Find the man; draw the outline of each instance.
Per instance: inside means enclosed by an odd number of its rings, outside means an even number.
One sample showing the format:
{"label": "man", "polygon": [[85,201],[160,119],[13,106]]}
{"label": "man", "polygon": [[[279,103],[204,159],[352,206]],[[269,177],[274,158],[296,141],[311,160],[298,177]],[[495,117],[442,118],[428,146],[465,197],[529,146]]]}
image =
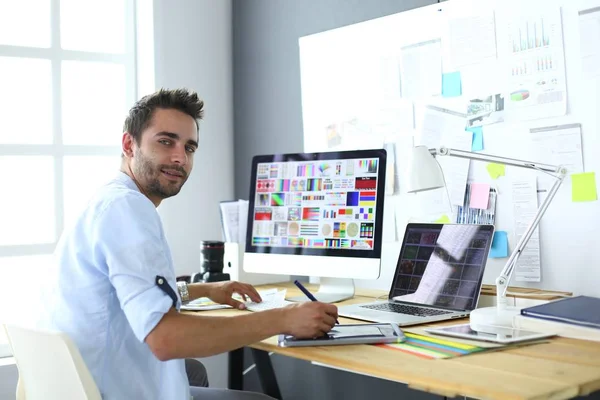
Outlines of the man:
{"label": "man", "polygon": [[[124,125],[121,171],[118,176],[95,194],[71,230],[65,232],[57,247],[53,291],[48,299],[50,326],[67,333],[76,343],[102,394],[104,399],[166,399],[189,400],[190,394],[199,399],[259,399],[267,396],[252,393],[189,387],[183,359],[209,356],[235,349],[280,333],[291,334],[300,337],[316,337],[330,331],[337,317],[336,306],[315,302],[293,305],[286,308],[224,318],[181,314],[177,311],[183,300],[207,296],[216,302],[244,309],[243,304],[233,299],[232,294],[236,292],[255,301],[262,301],[253,286],[236,282],[177,285],[172,258],[156,208],[164,199],[178,194],[191,172],[199,138],[198,121],[203,115],[203,103],[194,92],[180,90],[161,90],[138,101],[129,112]],[[182,210],[197,219],[193,223],[203,223],[198,210]]]}

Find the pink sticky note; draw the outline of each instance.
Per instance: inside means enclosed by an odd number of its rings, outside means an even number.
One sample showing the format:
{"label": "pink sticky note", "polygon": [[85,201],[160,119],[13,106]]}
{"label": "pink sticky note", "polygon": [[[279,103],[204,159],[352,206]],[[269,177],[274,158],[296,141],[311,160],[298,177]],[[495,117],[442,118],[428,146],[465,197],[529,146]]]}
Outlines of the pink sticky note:
{"label": "pink sticky note", "polygon": [[483,209],[487,209],[488,205],[490,189],[490,184],[473,183],[471,185],[470,208]]}

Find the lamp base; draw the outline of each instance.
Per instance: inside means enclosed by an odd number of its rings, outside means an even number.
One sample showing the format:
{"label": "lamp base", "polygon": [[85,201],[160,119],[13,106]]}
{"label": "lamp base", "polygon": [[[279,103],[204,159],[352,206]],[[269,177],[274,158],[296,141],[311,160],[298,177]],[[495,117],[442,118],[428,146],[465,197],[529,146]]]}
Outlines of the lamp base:
{"label": "lamp base", "polygon": [[495,307],[484,307],[473,310],[470,314],[470,328],[477,331],[486,331],[485,326],[492,326],[509,328],[513,328],[513,320],[514,316],[519,315],[521,308],[512,306],[506,306],[501,308]]}

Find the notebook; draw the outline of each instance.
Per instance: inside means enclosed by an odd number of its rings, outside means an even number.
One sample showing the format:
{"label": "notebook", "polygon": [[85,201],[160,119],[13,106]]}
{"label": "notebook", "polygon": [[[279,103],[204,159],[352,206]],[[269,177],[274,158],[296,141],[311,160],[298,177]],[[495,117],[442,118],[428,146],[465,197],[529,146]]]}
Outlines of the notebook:
{"label": "notebook", "polygon": [[494,229],[493,225],[460,224],[425,224],[409,223],[406,228],[402,246],[387,301],[351,305],[339,307],[338,312],[340,316],[375,322],[384,322],[395,323],[401,326],[465,317],[477,306],[485,267],[493,238]]}
{"label": "notebook", "polygon": [[598,311],[600,308],[600,298],[585,296],[577,296],[570,298],[562,299],[547,303],[522,309],[521,314],[525,316],[567,323],[600,329],[600,314]]}

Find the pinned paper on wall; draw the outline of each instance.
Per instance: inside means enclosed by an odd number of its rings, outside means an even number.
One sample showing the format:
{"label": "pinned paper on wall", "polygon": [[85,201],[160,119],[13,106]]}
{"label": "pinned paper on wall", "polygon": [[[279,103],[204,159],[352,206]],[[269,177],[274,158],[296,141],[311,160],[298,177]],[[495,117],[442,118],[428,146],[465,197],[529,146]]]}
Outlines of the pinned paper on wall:
{"label": "pinned paper on wall", "polygon": [[483,138],[483,127],[479,126],[477,126],[473,127],[467,128],[467,131],[469,131],[473,133],[472,142],[472,147],[471,151],[481,151],[484,149]]}
{"label": "pinned paper on wall", "polygon": [[593,172],[587,172],[589,173],[571,174],[572,186],[572,201],[576,202],[597,201],[597,191],[595,173]]}
{"label": "pinned paper on wall", "polygon": [[[529,179],[512,181],[512,191],[515,241],[518,243],[527,231],[538,211],[537,181],[534,177]],[[517,282],[541,282],[541,269],[539,227],[534,230],[526,246],[522,251],[516,265],[514,274]]]}
{"label": "pinned paper on wall", "polygon": [[442,83],[442,63],[441,40],[437,39],[418,43],[407,46],[401,48],[400,69],[400,85],[402,98],[409,99],[441,95],[440,94]]}
{"label": "pinned paper on wall", "polygon": [[461,75],[459,71],[455,72],[449,73],[444,73],[442,76],[442,97],[456,97],[462,95],[462,90]]}
{"label": "pinned paper on wall", "polygon": [[505,165],[501,164],[493,163],[489,163],[486,168],[489,174],[492,179],[497,179],[501,176],[505,176]]}
{"label": "pinned paper on wall", "polygon": [[384,143],[384,148],[386,151],[387,156],[386,171],[385,194],[388,195],[393,195],[395,191],[395,152],[395,143]]}
{"label": "pinned paper on wall", "polygon": [[503,231],[496,231],[493,236],[493,240],[489,256],[491,258],[501,258],[508,257],[509,248],[508,243],[508,239],[507,232]]}
{"label": "pinned paper on wall", "polygon": [[393,202],[389,201],[384,201],[384,212],[382,238],[383,242],[396,242],[398,239],[397,235],[396,220],[396,208]]}
{"label": "pinned paper on wall", "polygon": [[471,191],[470,208],[483,209],[487,209],[489,200],[490,186],[489,184],[473,183],[471,186]]}

